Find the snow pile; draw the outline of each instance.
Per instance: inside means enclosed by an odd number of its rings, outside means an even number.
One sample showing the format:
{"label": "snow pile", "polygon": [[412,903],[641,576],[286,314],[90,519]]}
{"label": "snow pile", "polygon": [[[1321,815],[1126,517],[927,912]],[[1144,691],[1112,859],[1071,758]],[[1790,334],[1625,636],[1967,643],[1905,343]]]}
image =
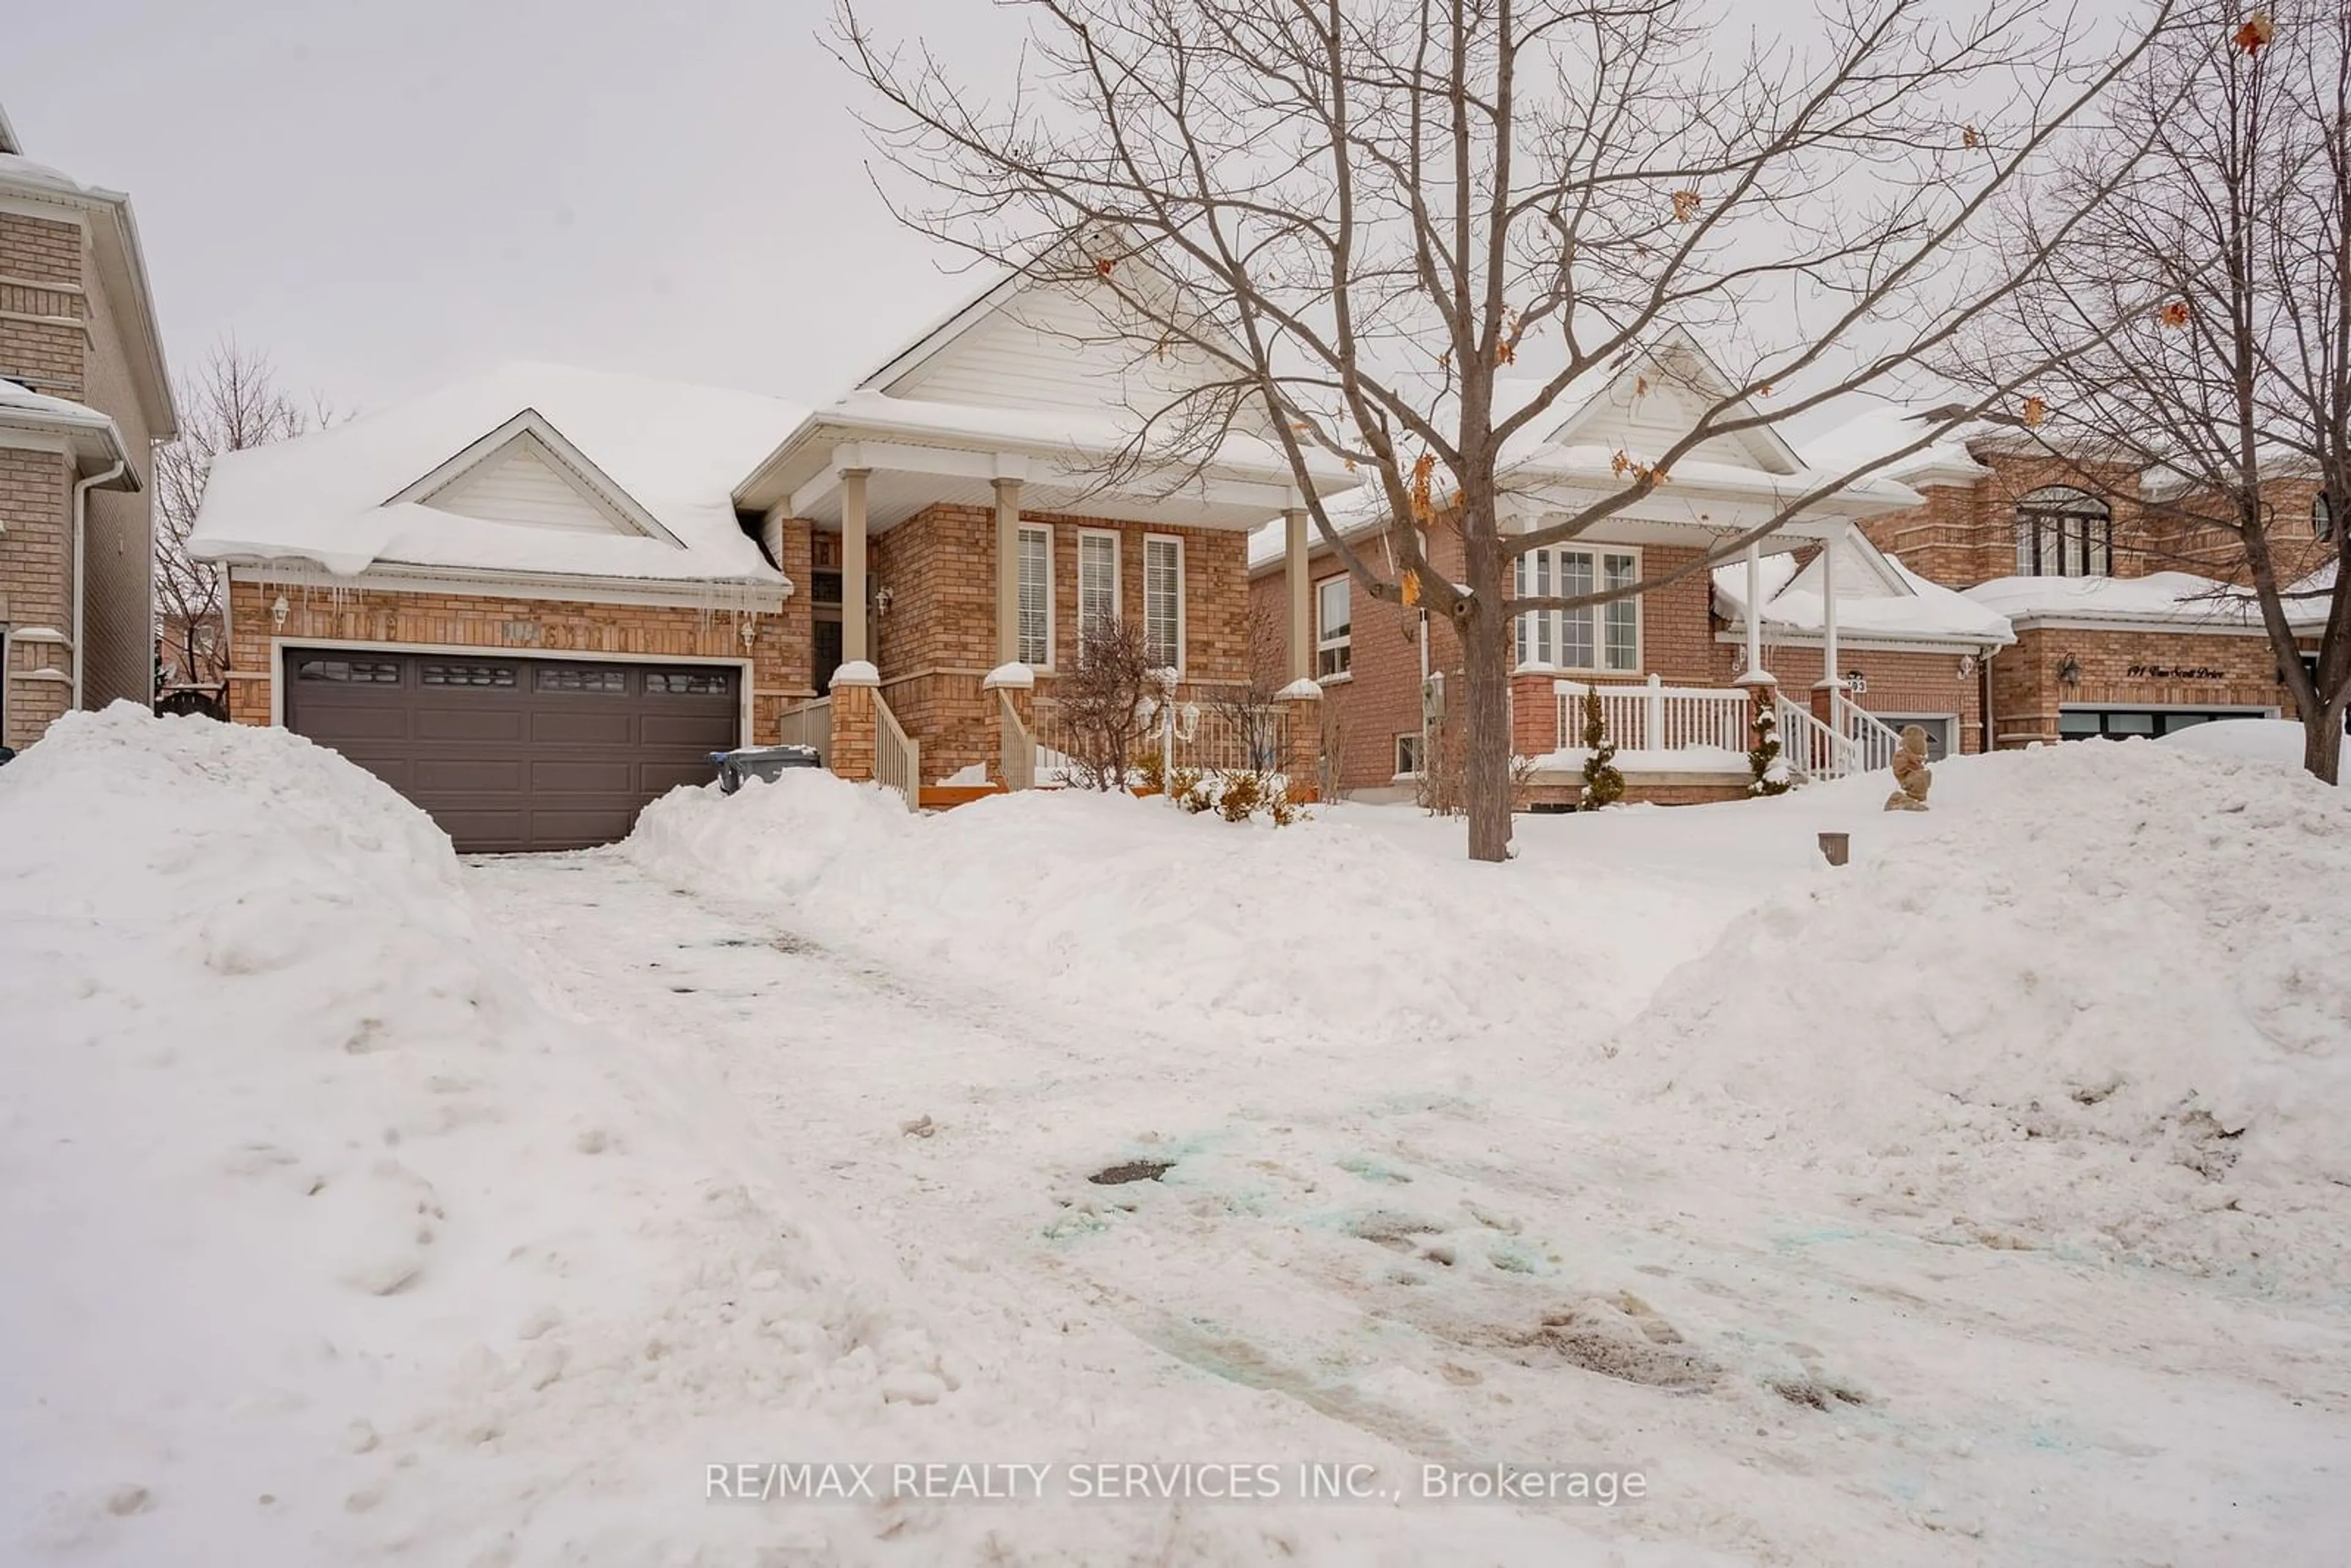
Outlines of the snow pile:
{"label": "snow pile", "polygon": [[1958,806],[1839,876],[1817,879],[1736,923],[1711,954],[1686,967],[1609,1047],[1625,1074],[1707,1118],[1700,1132],[1828,1163],[1886,1214],[1925,1215],[1949,1239],[2063,1247],[2241,1277],[2258,1288],[2323,1288],[2351,1280],[2339,1239],[2351,1207],[2351,988],[2339,941],[2351,927],[2351,805],[2340,793],[2266,764],[2128,743],[2069,746],[1967,761]]}
{"label": "snow pile", "polygon": [[2268,718],[2232,718],[2193,726],[2161,737],[2155,744],[2196,753],[2262,761],[2300,768],[2304,760],[2304,729],[2297,720]]}
{"label": "snow pile", "polygon": [[[0,775],[0,1254],[11,1259],[0,1352],[0,1557],[162,1561],[197,1541],[217,1561],[350,1561],[392,1541],[423,1562],[646,1562],[778,1522],[700,1507],[702,1463],[765,1455],[777,1412],[812,1447],[949,1392],[956,1380],[889,1293],[895,1271],[760,1181],[720,1095],[697,1092],[695,1071],[549,1013],[474,917],[445,837],[373,777],[286,732],[148,716],[128,706],[64,720]],[[516,1558],[512,1533],[528,1521],[532,1551]]]}
{"label": "snow pile", "polygon": [[[1680,946],[1655,940],[1660,925],[1694,927],[1702,942],[1729,912],[1656,879],[1590,866],[1498,868],[1465,862],[1456,831],[1403,839],[1326,816],[1284,828],[1183,814],[1162,801],[1069,789],[993,796],[947,812],[911,816],[894,793],[810,771],[726,796],[713,789],[675,791],[646,809],[624,852],[674,884],[792,906],[797,936],[820,945],[862,946],[904,968],[959,968],[971,977],[1116,1014],[1173,1014],[1273,1040],[1450,1043],[1503,1030],[1532,1031],[1484,1051],[1559,1044],[1562,1021],[1627,1017],[1669,968]],[[1540,851],[1569,857],[1548,837]]]}

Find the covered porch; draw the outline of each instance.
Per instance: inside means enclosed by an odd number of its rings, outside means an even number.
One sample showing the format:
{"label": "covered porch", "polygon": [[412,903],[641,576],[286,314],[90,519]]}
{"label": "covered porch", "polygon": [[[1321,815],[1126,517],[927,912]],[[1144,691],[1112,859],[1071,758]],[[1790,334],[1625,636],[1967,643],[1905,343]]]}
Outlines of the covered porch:
{"label": "covered porch", "polygon": [[1275,513],[1286,516],[1291,547],[1302,560],[1308,527],[1303,499],[1270,451],[1238,450],[1203,468],[1178,473],[1119,464],[1111,431],[1087,447],[1047,436],[1085,422],[1005,411],[974,430],[976,410],[955,408],[952,417],[860,393],[787,443],[737,497],[756,506],[779,552],[799,529],[839,573],[810,572],[820,633],[838,625],[838,665],[810,670],[820,694],[786,707],[778,739],[816,747],[834,773],[897,789],[912,809],[956,804],[985,793],[1056,784],[1068,769],[1058,686],[1077,665],[1081,628],[1103,616],[1137,625],[1167,674],[1167,743],[1180,767],[1280,770],[1311,781],[1321,732],[1303,572],[1288,618],[1290,683],[1275,693],[1254,689],[1249,656],[1247,536]]}

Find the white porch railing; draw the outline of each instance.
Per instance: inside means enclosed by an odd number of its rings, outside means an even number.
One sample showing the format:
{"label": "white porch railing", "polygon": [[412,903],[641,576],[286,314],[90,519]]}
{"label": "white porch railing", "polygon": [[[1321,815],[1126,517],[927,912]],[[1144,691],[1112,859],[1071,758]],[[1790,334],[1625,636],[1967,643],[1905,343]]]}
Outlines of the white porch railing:
{"label": "white porch railing", "polygon": [[1022,722],[1016,706],[1008,693],[997,691],[1000,734],[999,770],[1008,790],[1024,790],[1035,789],[1039,766],[1038,742]]}
{"label": "white porch railing", "polygon": [[1800,780],[1836,779],[1850,771],[1848,761],[1852,745],[1812,714],[1808,707],[1774,694],[1774,711],[1782,749],[1782,758],[1791,774]]}
{"label": "white porch railing", "polygon": [[827,697],[789,709],[781,716],[779,739],[780,744],[806,746],[815,750],[828,767],[831,760],[831,699]]}
{"label": "white porch railing", "polygon": [[[1171,706],[1155,709],[1134,737],[1138,751],[1165,755],[1173,767],[1207,773],[1239,771],[1275,772],[1282,768],[1290,714],[1286,705],[1238,700],[1228,688],[1179,690]],[[1033,741],[1036,779],[1050,783],[1077,783],[1073,761],[1092,748],[1073,736],[1058,702],[1049,699],[1038,701]]]}
{"label": "white porch railing", "polygon": [[[1671,688],[1655,674],[1641,685],[1599,685],[1603,719],[1610,741],[1623,750],[1680,750],[1702,747],[1743,752],[1750,747],[1751,699],[1743,688]],[[1562,679],[1554,683],[1559,746],[1564,749],[1582,747],[1584,698],[1592,685]]]}
{"label": "white porch railing", "polygon": [[1832,711],[1835,727],[1855,747],[1854,771],[1872,771],[1891,767],[1892,758],[1901,747],[1900,734],[1851,700],[1850,696],[1842,690],[1833,693]]}
{"label": "white porch railing", "polygon": [[920,748],[918,743],[908,737],[876,688],[872,696],[875,717],[875,780],[901,792],[910,811],[920,809]]}
{"label": "white porch railing", "polygon": [[[1565,750],[1582,747],[1585,693],[1597,689],[1609,740],[1624,751],[1671,752],[1702,748],[1744,753],[1752,747],[1753,699],[1748,688],[1673,688],[1653,674],[1645,685],[1605,685],[1562,679],[1554,683],[1558,747]],[[1784,765],[1798,779],[1830,779],[1889,767],[1900,737],[1843,692],[1832,693],[1831,721],[1822,721],[1806,706],[1774,693],[1773,707]]]}

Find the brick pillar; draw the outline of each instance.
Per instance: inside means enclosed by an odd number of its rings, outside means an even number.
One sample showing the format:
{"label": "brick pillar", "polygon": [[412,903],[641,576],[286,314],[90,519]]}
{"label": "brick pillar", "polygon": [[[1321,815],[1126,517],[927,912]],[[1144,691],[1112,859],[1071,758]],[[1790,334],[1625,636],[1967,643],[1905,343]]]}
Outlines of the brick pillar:
{"label": "brick pillar", "polygon": [[1028,666],[1011,662],[991,672],[982,682],[988,748],[987,769],[999,784],[1011,785],[1002,773],[1003,741],[1002,702],[998,698],[1008,699],[1023,727],[1033,736],[1035,727],[1034,674]]}
{"label": "brick pillar", "polygon": [[1277,694],[1285,709],[1282,768],[1290,798],[1300,802],[1319,800],[1322,716],[1322,693],[1312,680],[1299,680]]}
{"label": "brick pillar", "polygon": [[831,685],[831,768],[838,777],[853,781],[870,781],[875,777],[877,717],[873,705],[880,680],[870,664],[845,664],[834,674]]}
{"label": "brick pillar", "polygon": [[1562,734],[1558,717],[1559,706],[1555,686],[1560,675],[1550,670],[1514,673],[1510,679],[1511,747],[1514,756],[1538,757],[1562,747],[1580,745],[1580,731],[1573,727],[1581,721],[1571,712],[1570,728]]}

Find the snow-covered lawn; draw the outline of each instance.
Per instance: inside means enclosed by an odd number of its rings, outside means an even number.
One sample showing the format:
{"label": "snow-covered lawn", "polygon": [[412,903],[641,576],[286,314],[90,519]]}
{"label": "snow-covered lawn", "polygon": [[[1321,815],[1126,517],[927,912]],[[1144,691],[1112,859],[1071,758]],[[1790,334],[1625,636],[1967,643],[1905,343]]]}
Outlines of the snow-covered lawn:
{"label": "snow-covered lawn", "polygon": [[[1928,817],[1882,816],[1882,777],[1721,808],[1522,819],[1514,866],[1462,863],[1457,829],[1399,809],[1337,807],[1280,832],[1073,793],[1007,798],[924,819],[825,777],[670,797],[615,851],[459,865],[427,822],[369,778],[293,737],[122,713],[69,722],[0,776],[0,1560],[96,1562],[950,1562],[1857,1563],[2324,1562],[2351,1530],[2351,821],[2342,799],[2274,766],[2137,743],[1944,765]],[[707,1502],[710,1464],[829,1461],[1126,1462],[1367,1463],[1404,1503],[1076,1501],[1063,1468],[1035,1501]],[[1613,1508],[1422,1501],[1421,1465],[1637,1469],[1650,1495]],[[1853,865],[1823,863],[1820,831],[1853,833]],[[1089,1180],[1134,1161],[1169,1162],[1158,1180]]]}

